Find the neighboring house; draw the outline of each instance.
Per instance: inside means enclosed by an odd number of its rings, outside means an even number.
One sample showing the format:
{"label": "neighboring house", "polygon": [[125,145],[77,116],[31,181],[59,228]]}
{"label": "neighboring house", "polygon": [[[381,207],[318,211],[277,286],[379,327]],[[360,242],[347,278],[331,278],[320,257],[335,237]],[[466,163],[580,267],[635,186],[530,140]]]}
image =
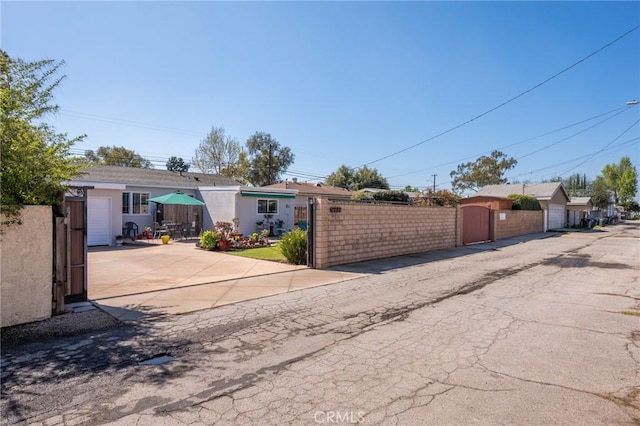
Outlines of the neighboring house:
{"label": "neighboring house", "polygon": [[594,206],[590,197],[571,197],[570,201],[567,205],[567,225],[570,227],[576,225],[582,225],[582,219],[593,218],[597,214],[597,210],[594,210]]}
{"label": "neighboring house", "polygon": [[237,185],[221,187],[223,186],[199,187],[199,193],[205,203],[205,218],[204,229],[212,229],[215,222],[220,221],[231,222],[234,218],[238,218],[238,231],[245,235],[265,229],[270,229],[274,235],[279,228],[277,225],[279,221],[283,222],[282,230],[293,229],[294,223],[293,212],[297,191],[292,189],[284,189],[264,187],[246,187]]}
{"label": "neighboring house", "polygon": [[571,200],[566,190],[561,182],[549,182],[551,183],[528,184],[488,185],[479,190],[475,195],[478,196],[489,196],[506,197],[512,194],[522,194],[535,197],[539,202],[544,212],[544,230],[564,228],[567,225],[566,218],[567,203]]}
{"label": "neighboring house", "polygon": [[307,221],[307,213],[308,199],[315,197],[323,197],[327,198],[349,200],[354,193],[350,190],[329,185],[318,183],[299,182],[294,177],[293,181],[288,181],[263,187],[261,189],[279,189],[296,190],[297,194],[294,201],[293,225],[297,226],[299,221]]}
{"label": "neighboring house", "polygon": [[[231,179],[218,175],[183,172],[172,172],[166,170],[97,165],[86,167],[76,179],[67,183],[73,186],[89,186],[94,188],[88,191],[87,214],[87,245],[113,245],[115,236],[123,233],[123,225],[127,222],[135,222],[141,232],[145,226],[152,226],[157,219],[156,204],[146,200],[159,196],[178,190],[203,201],[199,187],[234,186],[240,185]],[[199,220],[206,227],[211,221],[204,208],[205,216]]]}

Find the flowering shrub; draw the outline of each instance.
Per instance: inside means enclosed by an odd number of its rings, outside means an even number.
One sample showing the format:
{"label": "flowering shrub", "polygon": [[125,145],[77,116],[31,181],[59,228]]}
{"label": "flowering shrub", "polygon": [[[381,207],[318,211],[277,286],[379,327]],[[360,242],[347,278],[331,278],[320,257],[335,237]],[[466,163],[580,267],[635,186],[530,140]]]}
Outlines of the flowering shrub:
{"label": "flowering shrub", "polygon": [[201,247],[209,250],[215,248],[217,244],[221,239],[221,235],[217,232],[210,230],[206,230],[208,231],[204,231],[199,241]]}
{"label": "flowering shrub", "polygon": [[229,240],[231,239],[231,235],[233,232],[233,224],[230,222],[217,221],[219,222],[216,222],[214,228],[217,233],[219,233],[222,240]]}

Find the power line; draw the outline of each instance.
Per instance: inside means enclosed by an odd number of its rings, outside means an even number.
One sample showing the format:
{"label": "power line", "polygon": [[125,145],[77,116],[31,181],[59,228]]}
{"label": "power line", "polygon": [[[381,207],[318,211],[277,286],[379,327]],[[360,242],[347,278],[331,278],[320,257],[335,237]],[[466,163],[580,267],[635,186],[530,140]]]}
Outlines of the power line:
{"label": "power line", "polygon": [[605,150],[606,148],[619,139],[640,122],[640,119],[638,119],[623,131],[623,132],[608,143],[602,148],[594,153],[588,158],[582,162],[572,168],[565,171],[560,174],[560,176],[564,175],[587,162],[599,153]]}
{"label": "power line", "polygon": [[[547,166],[529,171],[507,176],[508,179],[512,179],[518,177],[531,174],[550,169],[567,164],[575,162],[587,157],[597,155],[599,151],[595,151],[597,152],[587,154],[567,160]],[[607,148],[604,150],[622,149],[632,145],[640,140],[640,137],[636,137]]]}
{"label": "power line", "polygon": [[[554,130],[549,131],[539,135],[527,138],[523,140],[496,148],[497,150],[501,150],[550,135],[579,125],[612,113],[628,108],[628,106],[622,106],[588,118],[562,127]],[[393,176],[388,179],[419,173],[437,168],[459,163],[459,162],[471,159],[475,159],[479,156],[491,153],[494,149],[483,152],[456,160],[438,165],[429,167],[414,171]]]}
{"label": "power line", "polygon": [[77,118],[98,121],[125,126],[148,129],[194,136],[204,137],[203,133],[195,131],[182,129],[174,128],[136,121],[117,118],[88,113],[84,113],[70,110],[62,109],[61,115]]}
{"label": "power line", "polygon": [[484,112],[449,129],[415,144],[372,161],[363,164],[355,168],[358,168],[376,163],[397,155],[424,144],[460,128],[501,108],[540,87],[568,71],[604,50],[623,38],[640,28],[640,24],[613,40],[569,66],[565,68],[548,78],[528,89],[515,96]]}
{"label": "power line", "polygon": [[574,137],[586,132],[611,119],[619,115],[632,107],[626,107],[625,111],[621,111],[596,123],[595,124],[584,129],[550,144],[519,157],[516,159],[519,160],[528,157],[542,151],[566,141]]}

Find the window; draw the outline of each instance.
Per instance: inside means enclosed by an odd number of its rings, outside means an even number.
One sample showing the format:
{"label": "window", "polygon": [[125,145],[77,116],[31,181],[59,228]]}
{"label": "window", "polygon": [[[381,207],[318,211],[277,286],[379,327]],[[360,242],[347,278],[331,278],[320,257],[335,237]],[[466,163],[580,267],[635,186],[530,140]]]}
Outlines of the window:
{"label": "window", "polygon": [[124,192],[122,200],[122,214],[149,214],[148,205],[149,193],[137,192]]}
{"label": "window", "polygon": [[262,199],[258,199],[258,214],[278,214],[278,200]]}
{"label": "window", "polygon": [[122,192],[122,214],[129,214],[130,210],[130,193],[126,192]]}

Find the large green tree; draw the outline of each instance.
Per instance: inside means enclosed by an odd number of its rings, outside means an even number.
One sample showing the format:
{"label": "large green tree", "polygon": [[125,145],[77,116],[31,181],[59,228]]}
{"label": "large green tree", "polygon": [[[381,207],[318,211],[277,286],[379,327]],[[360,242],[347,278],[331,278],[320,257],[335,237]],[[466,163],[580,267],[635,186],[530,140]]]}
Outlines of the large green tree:
{"label": "large green tree", "polygon": [[90,150],[85,151],[85,162],[90,164],[105,165],[110,165],[126,167],[145,168],[151,168],[151,162],[132,150],[126,149],[125,147],[107,146],[101,146],[96,151]]}
{"label": "large green tree", "polygon": [[44,121],[48,115],[57,111],[58,107],[53,101],[53,93],[65,76],[58,75],[64,61],[46,60],[28,62],[18,58],[12,58],[4,51],[0,49],[0,180],[2,184],[0,209],[4,216],[1,224],[19,223],[20,208],[24,205],[57,205],[61,200],[61,195],[65,189],[63,182],[75,178],[79,168],[69,159],[69,151],[73,144],[81,140],[84,136],[68,139],[66,134],[58,132]]}
{"label": "large green tree", "polygon": [[481,156],[476,161],[459,164],[456,170],[449,172],[452,179],[452,189],[458,193],[463,193],[469,190],[476,191],[486,185],[496,185],[509,183],[504,175],[507,171],[513,168],[517,164],[517,160],[513,157],[509,157],[501,151],[495,150],[488,156]]}
{"label": "large green tree", "polygon": [[610,193],[607,182],[602,176],[598,176],[594,181],[592,187],[590,196],[593,203],[595,207],[602,209],[606,209],[609,205]]}
{"label": "large green tree", "polygon": [[390,189],[386,178],[381,175],[375,168],[370,169],[366,165],[357,170],[355,170],[346,165],[341,165],[339,168],[328,176],[325,181],[326,184],[356,191],[366,188],[371,188]]}
{"label": "large green tree", "polygon": [[602,176],[606,185],[609,190],[613,191],[617,202],[624,203],[632,199],[637,194],[637,172],[636,168],[632,163],[629,157],[622,157],[619,163],[607,164],[602,171]]}
{"label": "large green tree", "polygon": [[249,164],[249,168],[247,178],[250,183],[256,186],[261,186],[279,183],[281,174],[284,173],[293,162],[295,157],[290,148],[281,146],[277,140],[273,138],[270,134],[262,132],[257,132],[248,139],[246,144]]}
{"label": "large green tree", "polygon": [[193,160],[194,166],[204,173],[225,174],[225,169],[236,167],[240,159],[240,156],[243,151],[238,141],[234,138],[226,134],[224,127],[219,127],[213,126],[211,130],[196,149]]}

